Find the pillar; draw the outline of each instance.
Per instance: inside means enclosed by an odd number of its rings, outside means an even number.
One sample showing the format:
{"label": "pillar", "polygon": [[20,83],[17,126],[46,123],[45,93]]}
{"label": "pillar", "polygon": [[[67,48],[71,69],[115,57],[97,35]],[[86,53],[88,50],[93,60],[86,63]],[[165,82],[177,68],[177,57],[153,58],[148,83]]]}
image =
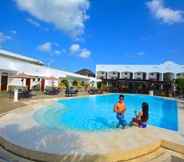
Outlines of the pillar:
{"label": "pillar", "polygon": [[160,73],[160,81],[163,81],[164,79],[164,73]]}
{"label": "pillar", "polygon": [[149,80],[149,73],[146,73],[146,80]]}

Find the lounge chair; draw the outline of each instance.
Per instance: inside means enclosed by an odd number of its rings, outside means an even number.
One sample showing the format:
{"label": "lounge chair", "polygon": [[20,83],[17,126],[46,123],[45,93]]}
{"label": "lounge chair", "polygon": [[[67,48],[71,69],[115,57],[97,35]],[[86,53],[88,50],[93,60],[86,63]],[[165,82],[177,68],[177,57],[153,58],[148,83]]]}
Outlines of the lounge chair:
{"label": "lounge chair", "polygon": [[73,87],[69,88],[68,87],[65,91],[65,96],[70,97],[74,95],[77,95],[78,91],[78,90]]}
{"label": "lounge chair", "polygon": [[88,93],[91,95],[97,94],[97,89],[93,89],[95,88],[88,90]]}
{"label": "lounge chair", "polygon": [[88,90],[88,93],[92,95],[97,94],[102,94],[104,92],[95,88],[91,88],[93,89]]}
{"label": "lounge chair", "polygon": [[[24,98],[29,98],[33,96],[31,90],[26,90],[26,88],[19,88],[18,91],[18,97],[19,99]],[[13,98],[14,96],[14,90],[10,89],[8,93],[9,93],[9,98]]]}
{"label": "lounge chair", "polygon": [[32,97],[32,95],[31,90],[21,89],[19,89],[18,92],[18,97],[21,98],[28,98]]}
{"label": "lounge chair", "polygon": [[47,95],[56,95],[60,93],[60,90],[58,88],[52,87],[50,88],[46,88],[44,93]]}

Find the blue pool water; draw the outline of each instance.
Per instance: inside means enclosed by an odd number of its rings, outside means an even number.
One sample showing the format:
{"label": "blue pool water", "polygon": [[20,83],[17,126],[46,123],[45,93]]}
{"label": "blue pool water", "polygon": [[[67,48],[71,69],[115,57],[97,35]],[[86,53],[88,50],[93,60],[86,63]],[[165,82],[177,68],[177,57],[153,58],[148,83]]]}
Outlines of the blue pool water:
{"label": "blue pool water", "polygon": [[[102,131],[111,129],[115,129],[117,122],[116,116],[114,112],[113,113],[113,108],[114,104],[118,101],[119,94],[111,94],[113,95],[96,96],[59,100],[54,104],[50,106],[44,107],[35,113],[34,116],[35,120],[41,124],[41,125],[46,126],[50,128],[63,129],[72,129],[84,131]],[[169,100],[158,97],[154,97],[141,95],[125,95],[125,102],[127,109],[125,114],[125,118],[128,124],[131,120],[134,115],[135,110],[140,112],[142,102],[147,102],[149,105],[149,119],[148,124],[156,126],[163,128],[174,130],[176,131],[178,129],[177,118],[177,104],[175,100]]]}

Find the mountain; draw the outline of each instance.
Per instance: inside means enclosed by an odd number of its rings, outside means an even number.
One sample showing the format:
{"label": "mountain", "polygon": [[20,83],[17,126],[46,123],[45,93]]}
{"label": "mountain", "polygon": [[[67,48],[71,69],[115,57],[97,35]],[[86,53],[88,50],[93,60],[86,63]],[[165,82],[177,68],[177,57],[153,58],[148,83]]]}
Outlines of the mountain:
{"label": "mountain", "polygon": [[91,77],[95,77],[95,73],[88,69],[82,69],[80,70],[74,73],[76,73],[82,75]]}

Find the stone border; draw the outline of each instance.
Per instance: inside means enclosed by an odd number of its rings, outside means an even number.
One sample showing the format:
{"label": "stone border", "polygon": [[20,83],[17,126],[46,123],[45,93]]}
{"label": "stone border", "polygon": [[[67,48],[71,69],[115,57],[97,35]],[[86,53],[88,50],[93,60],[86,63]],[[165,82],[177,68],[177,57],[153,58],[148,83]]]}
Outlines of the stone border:
{"label": "stone border", "polygon": [[60,155],[48,153],[41,152],[28,149],[22,147],[11,143],[4,139],[5,138],[0,137],[0,146],[9,152],[10,152],[21,157],[31,160],[42,162],[53,162],[51,161],[60,162],[60,161],[67,162],[71,161],[80,162],[94,161],[98,162],[103,161],[109,162],[120,161],[125,161],[134,160],[136,159],[154,152],[161,148],[164,148],[184,155],[184,145],[176,144],[175,143],[163,140],[159,140],[153,144],[146,145],[142,147],[128,151],[124,152],[114,152],[106,154],[87,155],[83,155],[77,154],[69,155],[63,154],[65,155]]}
{"label": "stone border", "polygon": [[178,100],[177,101],[177,105],[178,109],[177,114],[178,112],[178,131],[177,132],[182,135],[184,135],[184,125],[182,125],[182,124],[184,120],[184,101]]}

